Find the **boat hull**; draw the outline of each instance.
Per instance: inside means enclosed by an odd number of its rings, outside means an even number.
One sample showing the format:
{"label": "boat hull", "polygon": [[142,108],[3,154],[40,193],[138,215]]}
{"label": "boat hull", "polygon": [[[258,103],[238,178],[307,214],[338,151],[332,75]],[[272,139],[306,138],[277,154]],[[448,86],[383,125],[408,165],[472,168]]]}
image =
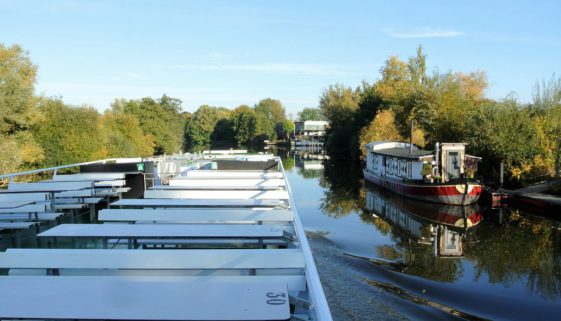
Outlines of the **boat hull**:
{"label": "boat hull", "polygon": [[469,205],[477,202],[483,189],[482,185],[471,182],[459,184],[414,184],[395,179],[379,176],[363,169],[364,178],[374,184],[375,184],[398,194],[414,199],[431,202],[454,205]]}

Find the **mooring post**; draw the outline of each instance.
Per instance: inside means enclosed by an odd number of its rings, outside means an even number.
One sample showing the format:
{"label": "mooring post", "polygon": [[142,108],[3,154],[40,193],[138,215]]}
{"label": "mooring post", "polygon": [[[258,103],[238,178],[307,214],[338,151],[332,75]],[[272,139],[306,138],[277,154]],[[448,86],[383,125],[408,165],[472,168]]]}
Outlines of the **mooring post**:
{"label": "mooring post", "polygon": [[500,176],[499,187],[501,188],[503,187],[504,177],[504,164],[501,160],[500,167]]}
{"label": "mooring post", "polygon": [[414,124],[412,119],[411,122],[410,137],[409,154],[410,155],[412,155],[413,147],[413,134],[414,126],[413,128]]}

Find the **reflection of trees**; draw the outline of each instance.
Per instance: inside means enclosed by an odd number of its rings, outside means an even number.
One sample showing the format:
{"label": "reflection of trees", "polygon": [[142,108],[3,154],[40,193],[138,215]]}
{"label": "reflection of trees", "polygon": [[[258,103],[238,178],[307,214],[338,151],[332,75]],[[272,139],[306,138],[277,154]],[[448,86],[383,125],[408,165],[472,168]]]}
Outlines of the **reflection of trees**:
{"label": "reflection of trees", "polygon": [[299,170],[299,174],[303,177],[307,179],[314,178],[321,178],[323,175],[323,171],[321,170],[307,170],[303,168],[300,168]]}
{"label": "reflection of trees", "polygon": [[[434,255],[432,245],[420,244],[412,240],[409,244],[410,248],[410,252],[407,252],[408,258],[411,262],[408,267],[404,271],[405,273],[437,281],[446,282],[452,282],[463,276],[463,267],[459,258],[442,258]],[[401,242],[403,246],[407,246]],[[408,242],[404,240],[403,242]]]}
{"label": "reflection of trees", "polygon": [[295,162],[293,158],[289,157],[283,157],[285,158],[280,158],[282,159],[282,163],[285,170],[285,171],[289,171],[295,166]]}
{"label": "reflection of trees", "polygon": [[480,278],[482,274],[487,273],[489,282],[509,285],[526,280],[526,288],[528,292],[537,294],[547,299],[553,299],[561,295],[561,255],[560,231],[551,227],[551,221],[545,218],[540,217],[522,216],[517,210],[502,215],[502,220],[496,218],[495,222],[478,227],[477,232],[479,242],[466,249],[466,256],[476,262],[476,278]]}
{"label": "reflection of trees", "polygon": [[362,174],[359,162],[342,161],[332,158],[325,161],[323,174],[320,178],[320,185],[326,189],[320,208],[326,215],[334,217],[342,217],[359,210],[363,207],[364,202],[364,193],[361,193],[361,182]]}
{"label": "reflection of trees", "polygon": [[360,215],[361,220],[365,223],[374,225],[383,236],[392,235],[393,229],[392,231],[392,227],[388,222],[381,218],[376,216],[372,216],[372,215],[368,213],[368,210],[363,210],[365,211],[364,213]]}

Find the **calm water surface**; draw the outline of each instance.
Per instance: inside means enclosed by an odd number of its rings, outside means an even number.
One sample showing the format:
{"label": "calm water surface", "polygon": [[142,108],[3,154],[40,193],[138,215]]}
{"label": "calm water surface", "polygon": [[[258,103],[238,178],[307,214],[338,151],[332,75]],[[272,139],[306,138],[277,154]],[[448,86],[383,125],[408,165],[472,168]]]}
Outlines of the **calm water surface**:
{"label": "calm water surface", "polygon": [[[363,182],[360,168],[346,163],[338,164],[291,155],[284,160],[297,205],[310,240],[324,289],[335,320],[561,320],[561,223],[551,217],[561,217],[561,213],[546,213],[550,218],[514,208],[491,210],[479,205],[464,208],[435,205],[409,200],[380,190]],[[32,233],[24,233],[21,238],[21,247],[44,247],[48,245],[39,243]],[[2,234],[0,240],[0,251],[16,245],[14,235]],[[58,243],[60,247],[75,247],[92,246],[79,243]],[[82,215],[77,222],[88,222],[88,215]]]}
{"label": "calm water surface", "polygon": [[381,190],[363,181],[359,167],[346,164],[337,164],[327,161],[306,160],[297,156],[291,156],[284,161],[305,229],[316,233],[310,233],[312,247],[335,320],[446,320],[450,319],[489,320],[559,320],[561,316],[561,223],[551,217],[561,213],[542,213],[538,215],[516,208],[490,209],[478,205],[465,208],[417,202]]}

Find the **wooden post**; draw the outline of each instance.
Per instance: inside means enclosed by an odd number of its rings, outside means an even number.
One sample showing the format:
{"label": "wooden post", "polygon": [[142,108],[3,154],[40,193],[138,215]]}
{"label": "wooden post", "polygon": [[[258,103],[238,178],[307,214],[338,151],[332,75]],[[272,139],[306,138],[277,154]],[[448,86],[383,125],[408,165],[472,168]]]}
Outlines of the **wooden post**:
{"label": "wooden post", "polygon": [[500,167],[500,176],[499,187],[501,188],[503,187],[504,177],[504,164],[501,160]]}
{"label": "wooden post", "polygon": [[411,122],[410,138],[409,155],[412,155],[413,145],[413,133],[414,127],[413,129],[414,124],[412,119]]}

